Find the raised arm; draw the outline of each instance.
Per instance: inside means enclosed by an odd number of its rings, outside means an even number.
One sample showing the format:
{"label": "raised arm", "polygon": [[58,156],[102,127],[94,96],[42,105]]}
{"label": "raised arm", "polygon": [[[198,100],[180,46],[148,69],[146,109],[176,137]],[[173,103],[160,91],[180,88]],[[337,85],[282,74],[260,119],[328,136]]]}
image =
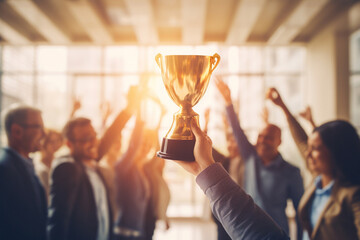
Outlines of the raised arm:
{"label": "raised arm", "polygon": [[197,176],[196,180],[198,184],[203,190],[210,201],[212,210],[214,214],[224,227],[227,232],[232,239],[242,239],[255,240],[272,239],[276,240],[285,239],[289,239],[285,232],[264,212],[255,204],[251,197],[244,192],[231,178],[219,163],[215,163],[211,153],[212,151],[211,140],[193,121],[192,129],[196,139],[194,150],[195,162],[175,161],[189,172]]}
{"label": "raised arm", "polygon": [[135,161],[135,159],[141,146],[140,147],[143,138],[144,132],[144,123],[137,117],[136,121],[135,126],[131,135],[129,142],[128,148],[124,155],[121,157],[115,166],[116,171],[121,170],[118,172],[126,172],[126,169],[130,167]]}
{"label": "raised arm", "polygon": [[208,131],[208,126],[210,119],[210,108],[207,108],[204,113],[204,118],[205,122],[203,130],[206,134]]}
{"label": "raised arm", "polygon": [[231,92],[228,86],[218,77],[215,82],[216,86],[224,100],[226,105],[226,108],[228,119],[232,128],[234,136],[238,146],[240,154],[243,159],[249,159],[249,155],[250,155],[255,152],[255,148],[254,147],[248,140],[248,139],[245,134],[240,125],[239,120],[234,110],[231,99]]}
{"label": "raised arm", "polygon": [[317,127],[316,126],[315,122],[314,122],[310,106],[307,106],[304,111],[300,112],[299,115],[310,123],[313,128]]}
{"label": "raised arm", "polygon": [[306,159],[307,145],[307,141],[308,137],[305,131],[296,119],[291,113],[283,101],[280,95],[276,89],[275,88],[271,88],[267,91],[266,96],[266,98],[270,100],[276,105],[280,107],[283,111],[286,117],[292,136],[299,150],[302,155],[304,160]]}
{"label": "raised arm", "polygon": [[136,86],[132,86],[129,91],[127,97],[127,104],[126,108],[119,113],[111,125],[106,129],[104,134],[100,140],[99,147],[99,154],[98,159],[101,159],[107,152],[110,148],[114,141],[118,140],[122,130],[128,121],[138,108],[141,100],[141,94]]}
{"label": "raised arm", "polygon": [[80,99],[79,99],[75,97],[73,99],[72,105],[72,109],[70,113],[69,119],[72,119],[75,115],[75,114],[81,107],[81,103]]}

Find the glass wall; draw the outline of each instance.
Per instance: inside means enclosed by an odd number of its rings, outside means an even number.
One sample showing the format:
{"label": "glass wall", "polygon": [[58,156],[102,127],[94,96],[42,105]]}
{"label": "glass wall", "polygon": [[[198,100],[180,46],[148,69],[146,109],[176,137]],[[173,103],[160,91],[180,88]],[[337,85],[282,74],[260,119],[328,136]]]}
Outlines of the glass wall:
{"label": "glass wall", "polygon": [[[304,82],[305,48],[299,47],[245,47],[208,45],[210,46],[168,46],[162,47],[114,46],[103,47],[83,46],[66,47],[62,46],[47,46],[23,47],[5,46],[1,48],[1,110],[5,109],[13,103],[22,102],[42,109],[46,127],[54,128],[60,130],[69,118],[73,100],[80,100],[82,106],[77,115],[91,118],[96,128],[101,134],[101,103],[110,102],[113,111],[108,124],[126,104],[126,94],[131,85],[140,84],[160,100],[167,111],[161,124],[159,136],[164,136],[169,129],[172,121],[172,115],[179,109],[167,94],[162,82],[159,69],[154,59],[156,53],[169,54],[192,54],[213,55],[216,51],[221,57],[220,64],[214,72],[212,78],[216,75],[224,80],[231,88],[233,101],[242,126],[254,144],[257,134],[263,123],[261,116],[264,107],[268,107],[270,122],[277,124],[283,129],[283,143],[281,147],[284,158],[297,165],[301,163],[299,154],[291,138],[282,112],[270,103],[265,101],[266,88],[274,86],[279,90],[292,112],[296,113],[304,108],[303,101]],[[167,161],[165,176],[170,186],[172,197],[168,213],[170,217],[202,217],[208,213],[204,196],[195,183],[193,177],[171,161]],[[202,126],[204,109],[211,108],[208,134],[213,140],[214,147],[226,155],[226,143],[223,124],[224,104],[211,79],[207,93],[194,108],[199,115]],[[149,100],[142,105],[142,114],[146,116],[147,126],[153,128],[158,124],[161,108],[153,101]],[[122,146],[124,152],[127,147],[134,121],[130,120],[123,133]],[[3,136],[2,145],[6,144]]]}
{"label": "glass wall", "polygon": [[358,31],[352,34],[350,38],[350,116],[351,122],[355,125],[360,133],[360,29]]}

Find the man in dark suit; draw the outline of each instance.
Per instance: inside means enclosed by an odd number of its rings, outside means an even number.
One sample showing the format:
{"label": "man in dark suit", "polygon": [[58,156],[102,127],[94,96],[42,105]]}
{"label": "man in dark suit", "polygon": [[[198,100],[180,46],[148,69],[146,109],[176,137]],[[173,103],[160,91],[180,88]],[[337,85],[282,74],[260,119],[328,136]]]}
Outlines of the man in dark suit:
{"label": "man in dark suit", "polygon": [[25,106],[19,106],[9,110],[5,117],[5,128],[8,141],[8,147],[1,149],[0,156],[0,239],[5,240],[46,240],[46,229],[47,207],[45,193],[35,173],[33,163],[28,154],[40,150],[40,142],[44,135],[43,122],[40,110]]}
{"label": "man in dark suit", "polygon": [[98,168],[97,162],[108,150],[114,141],[118,139],[122,129],[130,118],[139,104],[137,92],[128,94],[128,106],[117,116],[112,124],[105,132],[100,141],[98,141],[96,133],[89,119],[81,117],[69,120],[64,129],[64,135],[66,139],[66,143],[70,151],[70,155],[55,159],[53,165],[52,181],[50,189],[50,204],[49,213],[48,232],[50,240],[109,240],[113,239],[113,214],[111,210],[108,188],[101,173]]}

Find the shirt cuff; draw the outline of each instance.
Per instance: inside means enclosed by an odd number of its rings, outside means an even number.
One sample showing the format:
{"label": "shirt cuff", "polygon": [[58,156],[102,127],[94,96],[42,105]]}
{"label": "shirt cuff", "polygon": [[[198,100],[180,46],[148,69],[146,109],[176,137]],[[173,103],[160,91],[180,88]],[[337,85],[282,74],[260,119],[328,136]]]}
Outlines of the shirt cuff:
{"label": "shirt cuff", "polygon": [[218,183],[228,175],[226,171],[220,163],[215,163],[213,164],[212,164],[201,172],[196,178],[197,183],[204,192],[205,192],[205,190],[214,185]]}

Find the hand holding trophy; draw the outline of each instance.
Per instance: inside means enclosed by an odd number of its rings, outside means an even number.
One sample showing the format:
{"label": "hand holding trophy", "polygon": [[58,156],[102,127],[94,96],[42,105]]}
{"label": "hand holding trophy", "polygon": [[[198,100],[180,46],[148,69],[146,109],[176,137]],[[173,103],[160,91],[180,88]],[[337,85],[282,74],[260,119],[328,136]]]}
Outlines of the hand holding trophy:
{"label": "hand holding trophy", "polygon": [[162,141],[161,149],[157,154],[160,158],[187,161],[194,161],[193,149],[195,144],[195,137],[191,130],[191,122],[194,118],[199,126],[199,115],[191,109],[200,99],[204,94],[207,88],[212,73],[220,61],[220,57],[217,53],[212,56],[188,55],[168,55],[164,56],[157,54],[155,59],[161,70],[163,82],[168,93],[172,100],[180,107],[180,111],[174,114],[172,126]]}

